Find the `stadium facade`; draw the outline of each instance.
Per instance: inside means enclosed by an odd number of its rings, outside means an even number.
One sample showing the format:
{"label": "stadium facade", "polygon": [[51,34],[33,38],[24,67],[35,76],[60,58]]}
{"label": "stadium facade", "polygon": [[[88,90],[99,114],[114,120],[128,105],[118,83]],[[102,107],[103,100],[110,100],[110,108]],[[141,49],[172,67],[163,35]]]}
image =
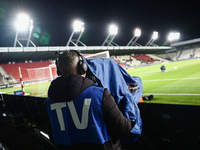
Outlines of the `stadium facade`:
{"label": "stadium facade", "polygon": [[195,53],[200,46],[200,38],[196,39],[185,41],[174,43],[169,46],[78,46],[80,47],[72,46],[53,46],[47,47],[49,46],[39,47],[0,47],[0,64],[4,64],[11,62],[20,62],[31,61],[51,60],[55,59],[55,53],[56,51],[60,51],[68,49],[73,49],[78,50],[82,53],[87,54],[91,54],[98,53],[104,51],[109,51],[110,55],[113,56],[121,55],[142,54],[162,54],[179,53],[179,57],[180,56],[182,52],[187,50],[191,50],[191,54],[195,57]]}

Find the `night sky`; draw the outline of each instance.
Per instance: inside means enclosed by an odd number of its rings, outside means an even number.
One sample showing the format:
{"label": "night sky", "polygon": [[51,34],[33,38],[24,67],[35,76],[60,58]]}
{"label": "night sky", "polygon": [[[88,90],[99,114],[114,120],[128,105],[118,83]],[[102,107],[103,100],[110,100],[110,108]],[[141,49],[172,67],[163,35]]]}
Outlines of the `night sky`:
{"label": "night sky", "polygon": [[37,46],[65,46],[73,30],[72,23],[75,19],[79,19],[85,23],[85,30],[81,39],[82,42],[88,46],[100,46],[108,35],[108,27],[112,22],[118,26],[118,35],[115,37],[114,42],[121,46],[126,45],[133,36],[133,31],[136,27],[140,28],[142,33],[137,42],[144,45],[148,42],[152,35],[153,31],[157,31],[160,37],[154,42],[159,45],[162,45],[165,41],[169,32],[174,31],[180,32],[180,41],[188,40],[198,38],[200,38],[200,34],[199,1],[164,0],[166,1],[160,0],[0,0],[0,47],[13,47],[16,30],[13,24],[18,14],[22,12],[28,14],[33,20],[33,24],[34,26],[31,39]]}

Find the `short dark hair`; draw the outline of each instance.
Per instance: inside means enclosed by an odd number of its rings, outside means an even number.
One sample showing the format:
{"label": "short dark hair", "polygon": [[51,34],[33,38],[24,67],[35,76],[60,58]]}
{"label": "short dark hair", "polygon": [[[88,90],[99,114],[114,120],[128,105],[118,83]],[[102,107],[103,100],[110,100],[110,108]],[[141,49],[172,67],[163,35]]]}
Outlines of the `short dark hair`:
{"label": "short dark hair", "polygon": [[78,56],[79,57],[73,50],[66,50],[64,51],[59,53],[58,56],[58,67],[62,75],[71,74],[77,74],[78,72],[77,64],[79,60]]}

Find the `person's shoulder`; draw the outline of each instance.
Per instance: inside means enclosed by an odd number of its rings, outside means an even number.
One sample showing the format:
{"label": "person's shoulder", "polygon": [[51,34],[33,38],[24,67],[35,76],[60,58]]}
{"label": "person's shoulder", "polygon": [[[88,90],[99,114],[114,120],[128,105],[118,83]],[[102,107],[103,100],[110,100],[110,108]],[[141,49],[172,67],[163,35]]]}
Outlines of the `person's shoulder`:
{"label": "person's shoulder", "polygon": [[98,90],[104,92],[105,92],[105,88],[94,85],[90,86],[90,88],[92,88],[94,90]]}
{"label": "person's shoulder", "polygon": [[111,101],[109,100],[113,101],[114,99],[111,94],[109,90],[105,88],[104,90],[103,99],[104,100]]}
{"label": "person's shoulder", "polygon": [[106,95],[111,95],[110,91],[106,88],[105,87],[104,92]]}

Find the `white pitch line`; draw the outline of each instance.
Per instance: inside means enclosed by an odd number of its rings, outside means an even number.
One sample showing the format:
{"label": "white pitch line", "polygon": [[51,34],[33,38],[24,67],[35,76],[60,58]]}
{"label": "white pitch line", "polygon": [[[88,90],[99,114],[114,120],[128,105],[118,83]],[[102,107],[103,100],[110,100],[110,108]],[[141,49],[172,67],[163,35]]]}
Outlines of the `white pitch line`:
{"label": "white pitch line", "polygon": [[194,78],[181,78],[167,79],[162,79],[148,80],[141,80],[144,82],[159,81],[163,81],[174,80],[189,80],[200,79],[200,77],[196,77]]}
{"label": "white pitch line", "polygon": [[8,92],[0,92],[0,94],[3,94]]}
{"label": "white pitch line", "polygon": [[47,95],[48,94],[39,94],[41,95],[36,95],[36,97]]}
{"label": "white pitch line", "polygon": [[187,95],[200,96],[200,94],[196,94],[182,93],[143,93],[143,95],[152,95],[150,94],[157,95]]}

